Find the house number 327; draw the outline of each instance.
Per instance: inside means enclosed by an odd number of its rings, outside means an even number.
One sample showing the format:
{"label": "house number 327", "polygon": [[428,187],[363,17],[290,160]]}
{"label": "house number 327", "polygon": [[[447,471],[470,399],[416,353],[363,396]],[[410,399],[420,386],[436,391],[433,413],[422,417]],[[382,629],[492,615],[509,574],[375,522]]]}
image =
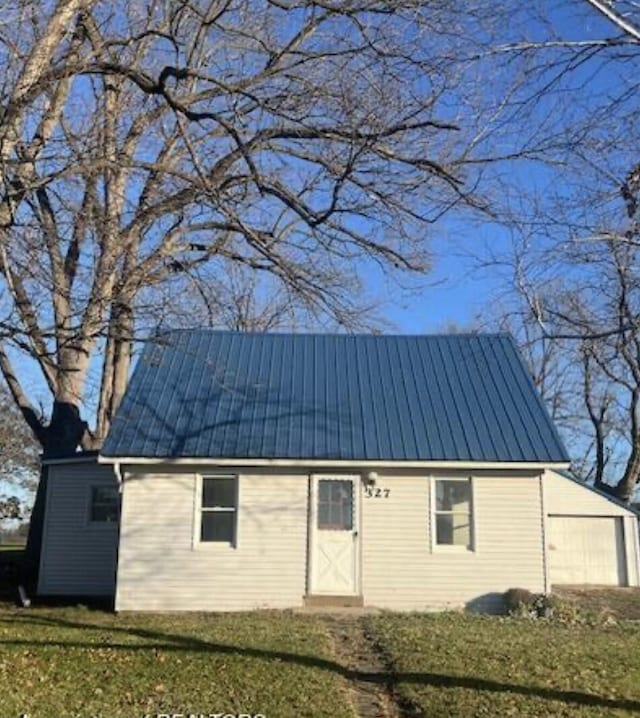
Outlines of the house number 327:
{"label": "house number 327", "polygon": [[365,497],[370,498],[389,498],[390,494],[390,489],[387,488],[385,489],[377,487],[367,486],[365,488]]}

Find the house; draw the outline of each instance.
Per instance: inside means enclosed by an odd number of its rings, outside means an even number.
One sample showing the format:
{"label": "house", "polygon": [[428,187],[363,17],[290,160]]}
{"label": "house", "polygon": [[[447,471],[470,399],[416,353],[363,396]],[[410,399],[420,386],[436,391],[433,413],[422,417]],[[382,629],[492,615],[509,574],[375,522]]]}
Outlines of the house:
{"label": "house", "polygon": [[514,586],[545,593],[555,583],[639,584],[638,533],[635,513],[566,476],[569,457],[509,335],[387,336],[254,334],[210,331],[175,331],[146,345],[100,456],[79,455],[50,462],[39,583],[41,595],[113,595],[116,610],[234,610],[299,607],[305,604],[365,605],[403,611],[465,606],[490,610],[496,607],[501,593]]}

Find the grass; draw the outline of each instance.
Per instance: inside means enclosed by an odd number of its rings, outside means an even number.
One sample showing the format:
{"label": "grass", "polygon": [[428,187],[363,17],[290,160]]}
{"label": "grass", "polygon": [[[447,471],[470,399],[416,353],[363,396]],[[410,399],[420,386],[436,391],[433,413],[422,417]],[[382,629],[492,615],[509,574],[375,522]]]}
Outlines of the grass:
{"label": "grass", "polygon": [[630,623],[604,626],[564,625],[553,621],[504,618],[458,614],[423,615],[390,615],[367,618],[367,629],[386,656],[393,675],[392,682],[400,700],[415,710],[417,714],[431,717],[512,716],[524,717],[555,716],[637,716],[640,705],[640,626]]}
{"label": "grass", "polygon": [[345,698],[343,679],[330,659],[326,633],[320,619],[287,613],[221,614],[114,615],[80,608],[46,609],[0,609],[0,716],[17,716],[25,712],[32,718],[95,716],[129,718],[155,712],[212,713],[262,713],[272,718],[289,716],[352,717]]}
{"label": "grass", "polygon": [[80,607],[20,609],[0,606],[0,716],[61,717],[129,718],[158,713],[261,713],[270,718],[326,717],[353,718],[345,687],[349,680],[390,685],[406,716],[472,718],[477,716],[558,717],[632,716],[640,713],[640,623],[625,621],[601,624],[491,617],[460,614],[384,614],[362,618],[367,633],[382,654],[388,673],[360,673],[347,670],[333,656],[323,617],[280,612],[232,614],[111,614]]}
{"label": "grass", "polygon": [[596,614],[608,614],[617,619],[640,620],[640,588],[574,588],[562,587],[555,590],[558,595],[583,609]]}

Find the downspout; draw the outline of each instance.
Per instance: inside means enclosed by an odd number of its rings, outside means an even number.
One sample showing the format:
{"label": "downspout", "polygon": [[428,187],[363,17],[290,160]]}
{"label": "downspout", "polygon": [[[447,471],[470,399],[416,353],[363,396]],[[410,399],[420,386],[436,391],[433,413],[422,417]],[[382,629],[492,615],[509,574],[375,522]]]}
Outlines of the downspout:
{"label": "downspout", "polygon": [[118,524],[117,531],[116,550],[114,574],[114,579],[113,610],[116,611],[116,603],[118,587],[118,574],[121,536],[122,518],[122,498],[124,485],[120,462],[116,461],[113,465],[113,471],[118,483],[118,487],[120,498],[120,503],[118,515]]}
{"label": "downspout", "polygon": [[545,503],[544,480],[545,471],[539,475],[540,504],[541,510],[541,523],[542,545],[543,574],[544,578],[543,586],[545,595],[550,594],[549,568],[548,563],[547,528],[547,519]]}

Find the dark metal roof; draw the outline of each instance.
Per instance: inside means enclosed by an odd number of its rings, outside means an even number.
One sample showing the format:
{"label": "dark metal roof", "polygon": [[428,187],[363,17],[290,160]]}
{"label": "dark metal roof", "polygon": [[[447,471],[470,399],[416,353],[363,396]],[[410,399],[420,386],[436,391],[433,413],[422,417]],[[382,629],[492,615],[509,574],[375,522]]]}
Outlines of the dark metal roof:
{"label": "dark metal roof", "polygon": [[187,458],[268,458],[420,461],[568,462],[567,454],[509,335],[386,336],[234,333],[205,330],[178,330],[149,343],[142,354],[101,454],[110,457]]}

